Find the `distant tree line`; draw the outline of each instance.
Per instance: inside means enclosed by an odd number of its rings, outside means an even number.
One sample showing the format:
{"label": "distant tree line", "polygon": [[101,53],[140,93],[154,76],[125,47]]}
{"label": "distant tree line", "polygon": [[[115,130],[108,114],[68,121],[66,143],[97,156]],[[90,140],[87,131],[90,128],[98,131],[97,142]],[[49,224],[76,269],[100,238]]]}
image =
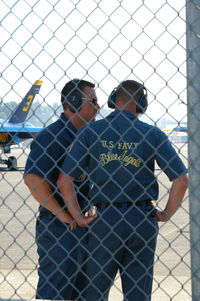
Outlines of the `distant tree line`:
{"label": "distant tree line", "polygon": [[[47,126],[48,125],[58,119],[62,111],[62,106],[58,103],[53,103],[50,105],[46,103],[42,103],[38,101],[34,101],[32,105],[27,118],[26,120],[36,126],[43,127]],[[0,119],[2,119],[6,120],[10,118],[13,112],[19,104],[19,103],[13,101],[4,103],[0,102]],[[142,115],[142,120],[154,125],[156,125],[162,129],[170,125],[174,126],[178,126],[178,122],[174,119],[169,119],[161,118],[157,120],[150,119],[148,116],[144,115],[143,117]],[[100,115],[96,117],[98,118],[96,119],[100,119],[108,115],[111,111],[106,108],[101,108]]]}
{"label": "distant tree line", "polygon": [[[35,101],[32,105],[27,117],[26,121],[30,122],[31,123],[36,126],[42,127],[46,126],[56,120],[60,116],[62,109],[62,108],[59,103],[54,103],[50,105],[48,104],[43,104],[38,101]],[[8,120],[12,115],[12,112],[16,109],[19,104],[19,103],[12,101],[10,102],[2,103],[1,101],[0,106],[0,119]]]}

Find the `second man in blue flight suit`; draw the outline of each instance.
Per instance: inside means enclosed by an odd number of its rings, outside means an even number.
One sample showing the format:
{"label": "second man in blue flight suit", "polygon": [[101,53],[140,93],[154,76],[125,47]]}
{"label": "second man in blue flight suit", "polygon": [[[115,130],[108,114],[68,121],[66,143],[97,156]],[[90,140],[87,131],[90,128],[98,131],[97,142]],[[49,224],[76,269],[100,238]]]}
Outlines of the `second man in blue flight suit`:
{"label": "second man in blue flight suit", "polygon": [[[100,301],[107,300],[109,291],[118,270],[120,271],[124,301],[149,301],[151,297],[154,258],[158,229],[158,221],[166,222],[180,206],[187,187],[187,170],[164,133],[156,127],[143,122],[138,119],[138,115],[145,112],[147,105],[147,95],[145,87],[141,84],[132,80],[125,80],[111,94],[109,98],[109,107],[116,108],[114,112],[104,119],[91,124],[79,132],[78,138],[64,162],[58,181],[58,185],[68,209],[73,217],[80,226],[84,226],[90,222],[84,217],[79,206],[73,184],[74,179],[79,178],[84,172],[93,184],[90,194],[91,202],[97,207],[99,215],[89,227],[90,231],[88,242],[88,247],[90,256],[86,265],[86,272],[89,282],[83,295],[86,301]],[[167,204],[164,211],[156,211],[150,201],[158,199],[158,182],[154,174],[155,161],[168,177],[172,184]]]}

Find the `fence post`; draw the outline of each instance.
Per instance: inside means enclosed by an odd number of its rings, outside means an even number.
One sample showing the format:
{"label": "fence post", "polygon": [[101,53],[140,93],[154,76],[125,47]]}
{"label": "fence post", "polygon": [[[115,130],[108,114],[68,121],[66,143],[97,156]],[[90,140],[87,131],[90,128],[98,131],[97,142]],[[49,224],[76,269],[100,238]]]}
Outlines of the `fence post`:
{"label": "fence post", "polygon": [[192,300],[196,301],[200,300],[200,223],[200,5],[199,0],[186,0],[186,13],[187,35],[186,39],[187,43],[187,81],[188,115],[188,136],[189,140],[188,151],[189,175],[190,182],[189,187],[190,225],[191,247],[191,265],[192,287]]}

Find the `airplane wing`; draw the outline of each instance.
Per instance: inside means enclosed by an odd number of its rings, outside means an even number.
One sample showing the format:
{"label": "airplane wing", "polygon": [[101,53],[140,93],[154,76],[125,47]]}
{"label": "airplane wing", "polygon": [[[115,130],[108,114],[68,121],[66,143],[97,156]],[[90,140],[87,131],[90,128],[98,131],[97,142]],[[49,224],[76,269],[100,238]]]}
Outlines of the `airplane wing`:
{"label": "airplane wing", "polygon": [[188,127],[184,126],[179,126],[177,127],[176,128],[175,126],[174,131],[183,132],[187,132],[188,131]]}
{"label": "airplane wing", "polygon": [[187,132],[188,130],[187,126],[176,126],[178,127],[170,128],[164,128],[163,131],[166,132]]}
{"label": "airplane wing", "polygon": [[30,127],[16,126],[12,126],[14,127],[8,126],[10,127],[5,127],[1,126],[0,129],[0,145],[13,144],[17,144],[22,141],[24,140],[33,138],[36,135],[41,132],[43,128],[28,126]]}
{"label": "airplane wing", "polygon": [[14,126],[12,127],[8,127],[0,126],[0,132],[4,132],[7,133],[5,132],[14,133],[31,133],[29,132],[37,133],[41,132],[41,131],[43,128],[31,126],[25,127],[26,126],[18,127]]}

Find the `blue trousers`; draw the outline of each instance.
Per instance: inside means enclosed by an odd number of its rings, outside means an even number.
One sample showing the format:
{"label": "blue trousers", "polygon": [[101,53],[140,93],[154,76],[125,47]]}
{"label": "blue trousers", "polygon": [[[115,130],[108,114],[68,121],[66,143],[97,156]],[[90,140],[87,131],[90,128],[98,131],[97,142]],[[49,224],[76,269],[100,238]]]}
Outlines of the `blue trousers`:
{"label": "blue trousers", "polygon": [[158,231],[158,224],[156,218],[150,215],[149,206],[144,204],[138,207],[134,206],[127,208],[119,208],[113,207],[100,210],[98,219],[94,221],[90,228],[88,236],[88,250],[90,255],[86,264],[85,271],[88,278],[88,282],[83,297],[83,301],[104,301],[108,299],[109,291],[118,271],[120,272],[122,284],[122,289],[125,301],[150,301],[151,297],[153,272],[154,256]]}
{"label": "blue trousers", "polygon": [[68,300],[80,299],[82,290],[85,286],[84,277],[81,271],[83,261],[85,257],[85,251],[86,229],[78,227],[75,231],[71,231],[68,226],[60,221],[53,215],[38,217],[36,228],[36,237],[37,249],[39,257],[39,263],[38,272],[39,278],[36,295],[36,299]]}

